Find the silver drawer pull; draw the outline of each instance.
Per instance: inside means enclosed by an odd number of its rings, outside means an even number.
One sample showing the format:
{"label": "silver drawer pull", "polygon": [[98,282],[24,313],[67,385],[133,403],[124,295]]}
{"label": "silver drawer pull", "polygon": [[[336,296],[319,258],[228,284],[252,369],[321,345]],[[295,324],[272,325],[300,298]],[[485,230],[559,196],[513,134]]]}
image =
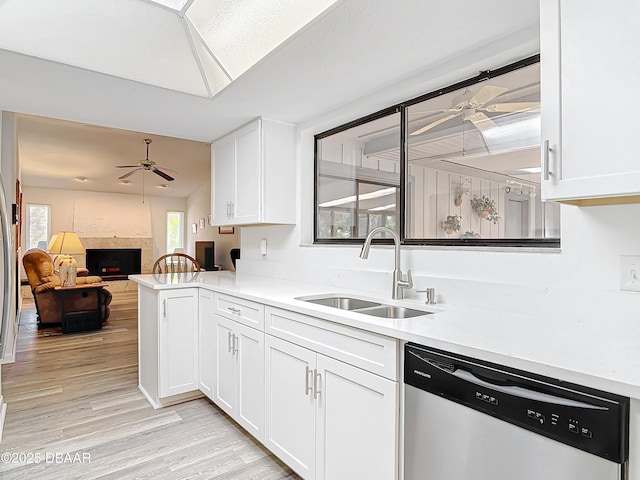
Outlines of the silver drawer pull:
{"label": "silver drawer pull", "polygon": [[228,333],[228,351],[229,353],[233,353],[233,338],[234,336],[230,330]]}
{"label": "silver drawer pull", "polygon": [[312,383],[309,375],[313,375],[313,371],[310,369],[308,365],[306,365],[305,368],[305,395],[309,395],[312,391],[314,387],[310,384]]}
{"label": "silver drawer pull", "polygon": [[237,355],[239,350],[239,338],[238,336],[234,334],[233,337],[233,350],[232,354],[235,355]]}
{"label": "silver drawer pull", "polygon": [[237,315],[241,315],[242,312],[241,309],[236,308],[232,307],[228,307],[226,308],[234,314]]}
{"label": "silver drawer pull", "polygon": [[543,176],[544,180],[549,180],[549,178],[551,174],[550,169],[549,158],[549,154],[551,150],[549,143],[549,140],[545,140],[543,148],[544,148],[543,161]]}
{"label": "silver drawer pull", "polygon": [[313,374],[314,372],[314,399],[317,399],[319,394],[321,394],[321,381],[322,383],[321,373],[317,372],[318,371],[314,369]]}

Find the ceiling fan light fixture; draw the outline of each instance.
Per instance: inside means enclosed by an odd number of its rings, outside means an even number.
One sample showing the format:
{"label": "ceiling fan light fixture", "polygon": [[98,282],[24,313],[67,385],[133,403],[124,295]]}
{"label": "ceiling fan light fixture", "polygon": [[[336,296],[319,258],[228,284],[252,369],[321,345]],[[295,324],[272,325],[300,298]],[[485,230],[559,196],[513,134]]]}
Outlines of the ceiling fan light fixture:
{"label": "ceiling fan light fixture", "polygon": [[119,183],[123,185],[130,185],[132,182],[129,180],[120,180]]}

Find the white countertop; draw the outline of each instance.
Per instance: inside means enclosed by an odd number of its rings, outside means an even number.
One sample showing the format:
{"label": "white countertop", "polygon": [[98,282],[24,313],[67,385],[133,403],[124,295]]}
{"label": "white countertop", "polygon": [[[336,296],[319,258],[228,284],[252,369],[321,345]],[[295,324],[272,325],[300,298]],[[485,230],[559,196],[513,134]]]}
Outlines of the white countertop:
{"label": "white countertop", "polygon": [[[553,297],[533,311],[525,313],[502,312],[497,304],[495,309],[478,308],[443,304],[428,306],[417,300],[396,301],[355,290],[228,272],[200,272],[195,278],[191,275],[133,275],[128,277],[141,286],[157,290],[196,287],[238,296],[276,307],[319,317],[331,321],[383,335],[485,360],[635,398],[640,397],[640,338],[629,334],[628,322],[638,320],[616,317],[614,308],[605,301],[577,297],[575,302],[554,302]],[[386,319],[297,300],[297,296],[346,293],[362,298],[370,298],[382,303],[431,310],[433,314],[405,319]],[[572,306],[558,308],[559,304]]]}

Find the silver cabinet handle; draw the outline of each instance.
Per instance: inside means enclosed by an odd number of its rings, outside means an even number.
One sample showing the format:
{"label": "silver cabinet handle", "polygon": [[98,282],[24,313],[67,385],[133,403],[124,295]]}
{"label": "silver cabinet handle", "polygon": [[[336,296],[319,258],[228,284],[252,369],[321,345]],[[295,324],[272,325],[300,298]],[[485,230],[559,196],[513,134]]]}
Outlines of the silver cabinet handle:
{"label": "silver cabinet handle", "polygon": [[241,309],[239,309],[232,307],[228,307],[226,308],[234,314],[237,315],[241,315],[242,312]]}
{"label": "silver cabinet handle", "polygon": [[308,365],[306,365],[305,368],[305,395],[309,395],[313,389],[313,387],[311,383],[310,375],[313,375],[313,371],[310,369]]}
{"label": "silver cabinet handle", "polygon": [[233,350],[232,354],[235,355],[237,355],[239,350],[239,346],[238,348],[239,342],[239,338],[238,336],[234,334],[233,337]]}
{"label": "silver cabinet handle", "polygon": [[235,204],[234,202],[230,202],[231,210],[231,214],[230,218],[233,218],[235,215]]}
{"label": "silver cabinet handle", "polygon": [[549,161],[549,153],[550,151],[549,140],[545,140],[543,148],[544,148],[543,161],[543,176],[544,180],[549,180],[550,174],[551,176]]}
{"label": "silver cabinet handle", "polygon": [[314,383],[313,387],[314,391],[314,399],[317,399],[319,394],[321,394],[321,392],[320,388],[322,379],[321,378],[321,373],[317,372],[318,371],[314,369],[313,373],[314,373]]}
{"label": "silver cabinet handle", "polygon": [[166,299],[163,299],[163,317],[167,318],[166,317],[167,315],[166,312]]}
{"label": "silver cabinet handle", "polygon": [[233,354],[233,336],[234,336],[230,330],[228,333],[228,352]]}

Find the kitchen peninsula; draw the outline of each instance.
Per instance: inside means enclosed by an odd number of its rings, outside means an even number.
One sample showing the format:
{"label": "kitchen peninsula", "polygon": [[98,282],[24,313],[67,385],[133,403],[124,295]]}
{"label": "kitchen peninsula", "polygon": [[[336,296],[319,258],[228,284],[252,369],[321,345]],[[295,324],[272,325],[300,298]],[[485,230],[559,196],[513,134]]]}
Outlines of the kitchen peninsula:
{"label": "kitchen peninsula", "polygon": [[[317,476],[323,469],[358,472],[361,476],[363,463],[371,467],[369,478],[397,478],[403,409],[402,350],[403,342],[414,342],[631,397],[631,469],[637,456],[637,402],[640,392],[635,366],[628,363],[633,343],[612,323],[607,330],[581,322],[580,312],[556,310],[557,317],[547,316],[545,309],[527,314],[450,304],[426,305],[418,299],[394,300],[355,290],[228,272],[201,272],[192,276],[136,275],[129,277],[139,285],[139,336],[140,388],[155,408],[206,395],[305,479]],[[389,319],[312,303],[298,298],[330,293],[432,312],[411,318]],[[570,340],[563,334],[548,335],[560,317],[572,324]],[[362,426],[375,419],[377,435]],[[608,306],[603,305],[591,315],[607,315]]]}

